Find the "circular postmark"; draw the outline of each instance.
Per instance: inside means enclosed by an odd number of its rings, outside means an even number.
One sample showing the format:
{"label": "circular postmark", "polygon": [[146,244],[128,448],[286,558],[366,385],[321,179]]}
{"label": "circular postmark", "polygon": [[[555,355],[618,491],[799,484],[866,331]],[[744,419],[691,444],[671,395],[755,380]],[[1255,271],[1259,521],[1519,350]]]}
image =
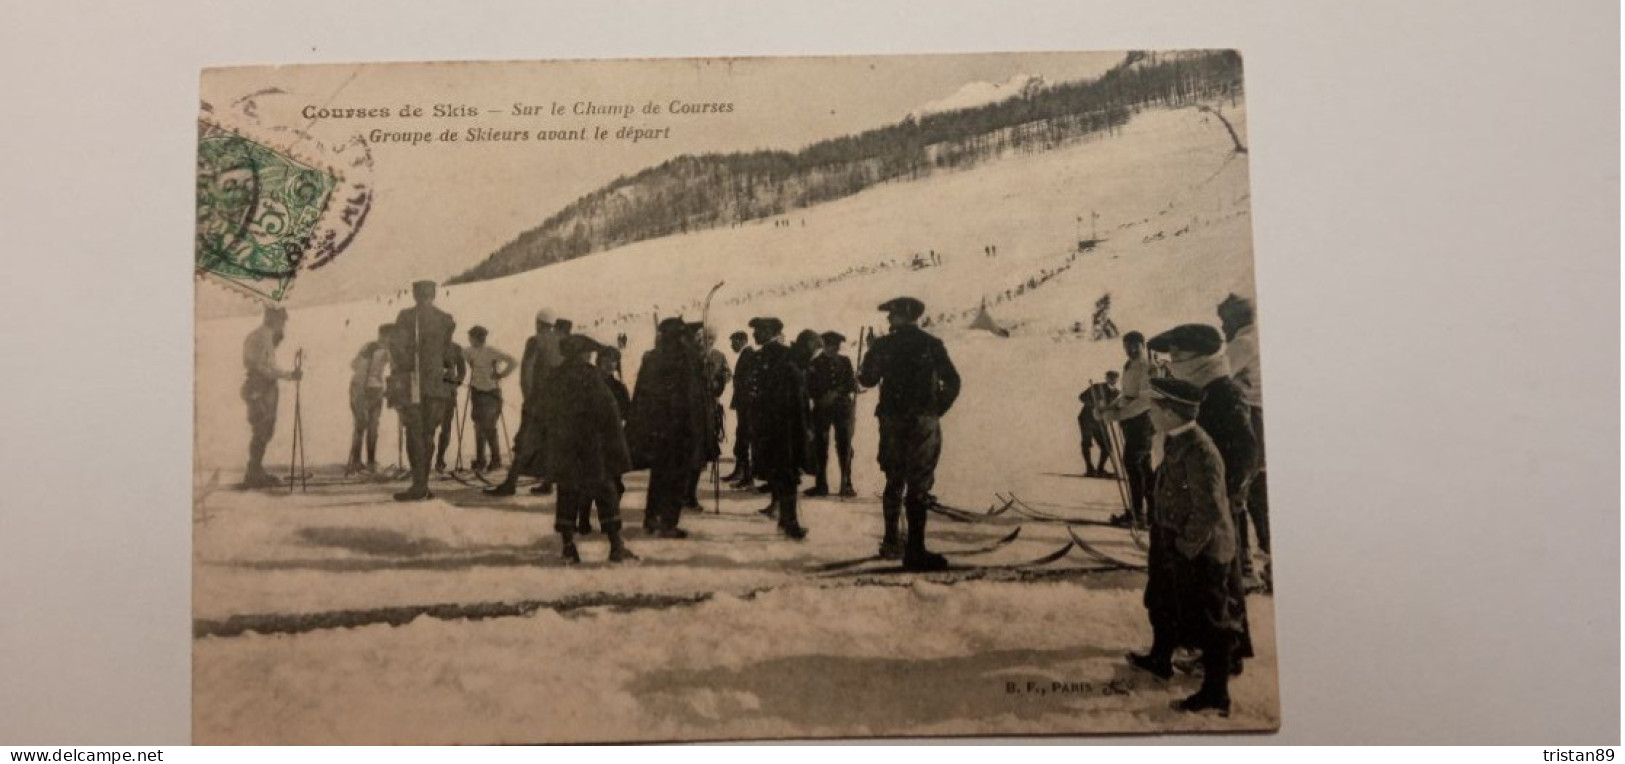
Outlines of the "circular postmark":
{"label": "circular postmark", "polygon": [[264,98],[287,94],[271,89],[240,98],[221,114],[205,103],[199,120],[195,270],[201,276],[272,304],[285,299],[300,273],[326,265],[345,252],[361,233],[373,200],[370,149],[361,135],[330,143],[298,126],[270,124],[260,115],[277,113],[259,103]]}

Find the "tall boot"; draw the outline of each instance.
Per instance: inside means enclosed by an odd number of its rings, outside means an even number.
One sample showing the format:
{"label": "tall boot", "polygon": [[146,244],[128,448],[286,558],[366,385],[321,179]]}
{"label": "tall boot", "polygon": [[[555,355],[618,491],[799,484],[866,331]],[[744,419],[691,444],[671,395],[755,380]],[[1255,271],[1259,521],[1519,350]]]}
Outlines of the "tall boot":
{"label": "tall boot", "polygon": [[1217,710],[1220,716],[1229,716],[1231,703],[1228,691],[1228,682],[1230,674],[1231,650],[1229,645],[1204,645],[1202,660],[1204,675],[1201,687],[1196,693],[1174,704],[1176,710],[1193,713],[1211,710]]}
{"label": "tall boot", "polygon": [[807,531],[799,524],[796,486],[791,482],[787,490],[775,491],[780,510],[779,523],[779,529],[789,538],[799,541],[806,537]]}
{"label": "tall boot", "polygon": [[1173,648],[1164,630],[1153,623],[1153,643],[1149,652],[1145,654],[1130,653],[1128,657],[1131,665],[1163,680],[1169,680],[1173,674],[1172,662]]}
{"label": "tall boot", "polygon": [[844,453],[839,454],[839,468],[841,476],[841,483],[839,491],[839,496],[851,498],[857,495],[851,479],[852,469],[852,455],[849,449]]}
{"label": "tall boot", "polygon": [[560,531],[562,543],[561,555],[564,563],[568,565],[580,564],[581,559],[571,531]]}
{"label": "tall boot", "polygon": [[606,525],[605,530],[610,545],[609,562],[617,563],[641,559],[626,546],[621,534],[619,526],[617,523],[612,529]]}
{"label": "tall boot", "polygon": [[945,569],[949,563],[943,555],[927,551],[925,541],[928,510],[925,501],[911,496],[905,505],[906,510],[907,536],[904,551],[903,563],[905,570],[928,571]]}

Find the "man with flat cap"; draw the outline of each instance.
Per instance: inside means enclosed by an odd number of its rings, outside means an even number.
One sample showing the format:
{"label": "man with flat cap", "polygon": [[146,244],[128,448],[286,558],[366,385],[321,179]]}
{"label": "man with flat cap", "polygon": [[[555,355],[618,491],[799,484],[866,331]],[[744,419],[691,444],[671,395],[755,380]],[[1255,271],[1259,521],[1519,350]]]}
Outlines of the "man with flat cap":
{"label": "man with flat cap", "polygon": [[650,469],[643,528],[662,538],[681,539],[689,535],[679,525],[690,476],[705,465],[708,454],[710,392],[704,386],[700,358],[691,341],[692,329],[679,318],[673,317],[659,322],[654,348],[644,355],[635,381],[626,432],[634,467]]}
{"label": "man with flat cap", "polygon": [[[1246,404],[1241,392],[1231,377],[1220,332],[1211,325],[1185,323],[1150,339],[1148,346],[1152,351],[1169,354],[1168,371],[1173,379],[1190,384],[1200,391],[1195,422],[1214,443],[1223,464],[1223,481],[1232,530],[1245,521],[1246,488],[1256,467],[1257,448]],[[1232,592],[1232,611],[1238,615],[1242,635],[1232,656],[1237,672],[1242,659],[1252,656],[1243,589],[1239,583],[1246,574],[1249,551],[1238,535],[1233,563],[1238,584]],[[1162,510],[1154,501],[1155,513]]]}
{"label": "man with flat cap", "polygon": [[782,341],[783,323],[772,316],[751,319],[750,326],[757,344],[756,393],[753,399],[752,425],[754,470],[757,476],[767,482],[773,502],[761,512],[766,515],[777,515],[779,531],[793,540],[805,539],[806,531],[798,521],[798,491],[800,474],[811,469],[810,433],[804,373],[793,360],[791,351]]}
{"label": "man with flat cap", "polygon": [[737,355],[733,376],[729,408],[735,412],[735,434],[733,446],[735,469],[723,479],[739,487],[749,487],[753,480],[750,453],[750,427],[749,412],[751,407],[748,401],[753,390],[756,351],[749,344],[749,337],[744,331],[736,331],[730,337],[730,347]]}
{"label": "man with flat cap", "polygon": [[1204,673],[1201,689],[1173,705],[1176,710],[1193,712],[1213,710],[1227,716],[1231,707],[1227,682],[1240,656],[1252,654],[1246,634],[1239,568],[1235,565],[1236,537],[1228,502],[1224,463],[1217,447],[1196,421],[1203,393],[1195,384],[1175,379],[1151,379],[1149,416],[1156,430],[1165,434],[1163,463],[1157,473],[1146,586],[1144,600],[1154,636],[1149,653],[1129,655],[1130,664],[1165,680],[1172,677],[1172,655],[1179,647],[1201,650]]}
{"label": "man with flat cap", "polygon": [[390,389],[407,432],[407,449],[412,481],[409,490],[393,495],[396,501],[414,501],[429,498],[428,478],[433,452],[432,438],[435,426],[444,419],[446,408],[451,405],[451,393],[444,379],[448,348],[452,342],[455,329],[454,317],[435,307],[436,283],[424,280],[413,283],[412,292],[416,305],[398,313],[390,348],[392,373]]}
{"label": "man with flat cap", "polygon": [[821,335],[822,351],[810,361],[807,378],[807,390],[812,403],[814,473],[815,485],[804,495],[815,497],[829,495],[827,471],[830,431],[834,431],[835,450],[840,472],[840,496],[856,497],[851,478],[853,428],[855,423],[855,398],[857,391],[855,371],[851,360],[838,352],[846,339],[840,332],[828,331]]}
{"label": "man with flat cap", "polygon": [[[881,386],[876,412],[880,429],[879,463],[886,476],[883,504],[885,526],[880,555],[891,560],[901,557],[905,568],[916,571],[946,568],[946,558],[925,549],[926,520],[934,498],[930,495],[942,445],[940,418],[948,412],[960,393],[961,380],[941,340],[926,333],[917,325],[925,309],[923,303],[911,297],[899,297],[878,306],[887,315],[889,334],[876,339],[858,374],[858,383],[866,387]],[[901,548],[898,542],[898,516],[906,511],[907,541]]]}
{"label": "man with flat cap", "polygon": [[[1152,351],[1169,354],[1168,371],[1173,378],[1194,384],[1203,392],[1197,422],[1214,442],[1224,460],[1226,486],[1233,523],[1238,527],[1246,521],[1246,491],[1256,470],[1257,460],[1257,443],[1251,422],[1251,413],[1241,390],[1232,377],[1221,334],[1217,328],[1203,324],[1184,324],[1164,332],[1149,341],[1148,346]],[[1238,558],[1244,574],[1250,573],[1251,564],[1245,539],[1241,539]]]}
{"label": "man with flat cap", "polygon": [[543,479],[532,491],[533,495],[545,495],[552,492],[552,487],[545,473],[545,424],[540,415],[541,403],[545,395],[545,388],[552,371],[562,363],[562,355],[559,348],[562,335],[556,331],[554,313],[542,308],[535,316],[535,333],[527,339],[520,363],[522,401],[520,425],[514,436],[513,461],[503,482],[484,491],[491,496],[513,496],[517,491],[517,482],[520,476],[531,476]]}
{"label": "man with flat cap", "polygon": [[619,562],[638,559],[625,545],[621,535],[620,492],[617,487],[620,476],[631,469],[631,459],[621,426],[619,408],[601,373],[589,359],[600,348],[592,338],[574,334],[561,339],[562,364],[553,371],[539,409],[546,423],[545,448],[549,473],[557,485],[554,529],[561,535],[563,560],[569,565],[582,561],[574,540],[578,529],[589,529],[588,518],[593,506],[597,505],[600,525],[610,543],[609,562]]}
{"label": "man with flat cap", "polygon": [[287,315],[285,308],[273,306],[265,308],[261,324],[244,339],[243,356],[246,377],[239,393],[247,405],[247,415],[251,430],[248,459],[243,484],[245,488],[275,487],[281,482],[263,468],[263,458],[275,428],[279,398],[278,383],[282,380],[299,380],[302,376],[301,369],[284,370],[276,364],[276,349],[284,337]]}

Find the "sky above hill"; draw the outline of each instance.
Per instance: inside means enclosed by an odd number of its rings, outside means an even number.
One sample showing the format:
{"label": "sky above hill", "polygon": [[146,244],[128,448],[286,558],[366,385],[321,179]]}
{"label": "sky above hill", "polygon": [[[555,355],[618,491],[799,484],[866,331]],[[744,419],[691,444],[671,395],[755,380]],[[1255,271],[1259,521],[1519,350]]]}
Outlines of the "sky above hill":
{"label": "sky above hill", "polygon": [[[578,197],[610,181],[683,154],[723,153],[761,149],[796,150],[814,142],[891,124],[924,107],[951,99],[956,107],[978,92],[1002,99],[1014,91],[995,87],[1028,75],[1053,83],[1096,77],[1123,58],[1120,52],[918,56],[338,65],[228,68],[204,72],[201,98],[223,117],[263,128],[294,127],[333,145],[357,134],[370,137],[375,201],[354,244],[328,267],[299,274],[290,305],[325,303],[392,293],[419,278],[442,280],[469,267]],[[607,140],[467,141],[469,128],[529,132],[608,129]],[[198,290],[198,311],[203,316],[251,310],[248,302],[206,283]],[[462,142],[412,145],[380,139],[375,133],[443,132],[459,132]],[[675,104],[731,104],[727,112],[649,115],[641,109],[651,101],[667,111]],[[654,131],[669,128],[664,137],[633,142],[614,138],[622,127]],[[389,117],[323,118],[334,109],[389,109]],[[452,113],[474,110],[478,116],[433,117],[436,105]],[[407,118],[399,113],[408,104],[423,108],[425,117]],[[243,115],[244,97],[252,95],[253,116]]]}

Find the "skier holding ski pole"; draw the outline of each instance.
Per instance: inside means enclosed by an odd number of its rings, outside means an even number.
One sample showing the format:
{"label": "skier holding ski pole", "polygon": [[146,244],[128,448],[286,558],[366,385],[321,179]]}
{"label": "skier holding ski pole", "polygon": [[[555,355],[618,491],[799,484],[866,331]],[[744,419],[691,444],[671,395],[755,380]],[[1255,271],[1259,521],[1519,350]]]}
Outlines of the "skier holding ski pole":
{"label": "skier holding ski pole", "polygon": [[280,481],[264,469],[263,458],[275,428],[279,396],[278,383],[282,380],[299,381],[302,377],[302,370],[285,371],[276,365],[275,352],[284,336],[288,315],[284,308],[274,306],[265,308],[261,325],[245,338],[243,356],[246,378],[241,388],[241,396],[246,403],[252,432],[249,447],[248,461],[243,483],[244,488],[276,487]]}

